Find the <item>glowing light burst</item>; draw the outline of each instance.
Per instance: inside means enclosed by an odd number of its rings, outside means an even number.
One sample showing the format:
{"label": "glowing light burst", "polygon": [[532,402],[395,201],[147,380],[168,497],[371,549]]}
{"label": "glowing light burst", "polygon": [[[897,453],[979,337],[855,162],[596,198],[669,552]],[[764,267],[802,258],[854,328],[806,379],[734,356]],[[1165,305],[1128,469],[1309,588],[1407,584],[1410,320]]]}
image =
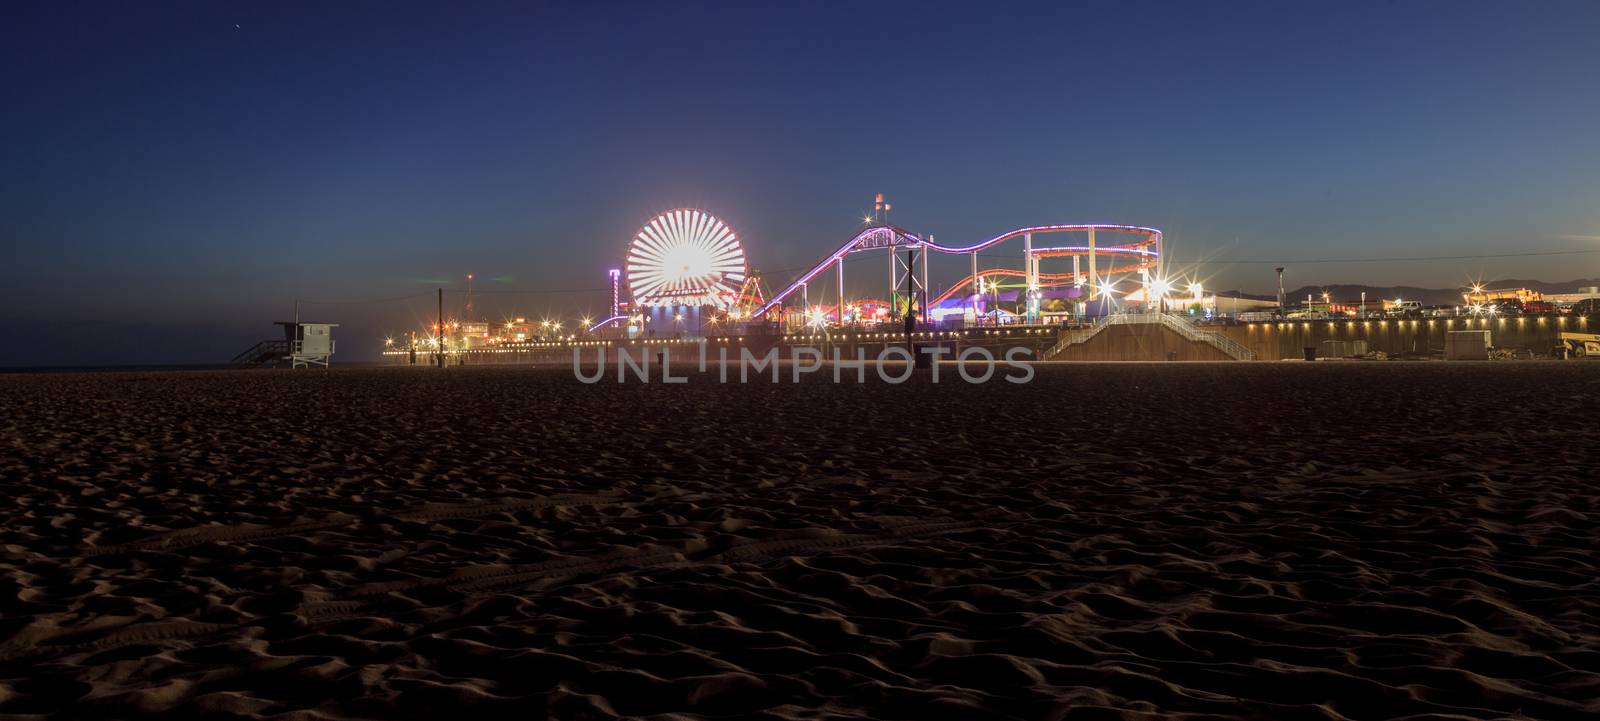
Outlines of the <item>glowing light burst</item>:
{"label": "glowing light burst", "polygon": [[644,306],[712,306],[727,308],[735,302],[747,272],[744,252],[733,230],[717,218],[701,210],[677,209],[657,215],[639,230],[629,248],[626,266],[628,282],[635,303]]}

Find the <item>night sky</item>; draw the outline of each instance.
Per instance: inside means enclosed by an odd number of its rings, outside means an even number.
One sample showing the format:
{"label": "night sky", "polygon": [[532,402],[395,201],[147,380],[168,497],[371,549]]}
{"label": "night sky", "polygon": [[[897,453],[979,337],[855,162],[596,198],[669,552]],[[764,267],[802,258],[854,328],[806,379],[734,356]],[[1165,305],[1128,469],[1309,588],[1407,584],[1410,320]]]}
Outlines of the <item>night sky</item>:
{"label": "night sky", "polygon": [[[605,308],[605,270],[618,265],[633,231],[656,210],[703,206],[738,228],[754,266],[779,285],[852,234],[880,190],[896,205],[893,222],[957,245],[1034,223],[1113,222],[1163,227],[1171,258],[1213,260],[1202,271],[1212,287],[1271,292],[1271,261],[1289,262],[1289,285],[1351,282],[1449,287],[1474,277],[1561,280],[1600,276],[1600,254],[1431,262],[1293,264],[1294,260],[1600,249],[1600,2],[1122,3],[734,3],[111,3],[9,2],[0,13],[0,313],[13,341],[0,345],[0,366],[225,361],[293,314],[339,322],[342,357],[373,358],[384,335],[410,329],[432,308],[432,297],[362,303],[429,292],[474,271],[486,316],[577,314]],[[946,284],[960,274],[956,260],[934,269]],[[879,282],[878,263],[859,280]]]}

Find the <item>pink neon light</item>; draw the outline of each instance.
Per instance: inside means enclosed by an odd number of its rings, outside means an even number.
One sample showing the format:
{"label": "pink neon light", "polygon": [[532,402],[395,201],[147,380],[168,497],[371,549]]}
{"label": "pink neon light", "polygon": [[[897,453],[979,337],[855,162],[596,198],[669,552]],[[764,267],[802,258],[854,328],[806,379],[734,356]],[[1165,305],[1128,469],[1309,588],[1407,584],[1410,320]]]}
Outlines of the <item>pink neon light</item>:
{"label": "pink neon light", "polygon": [[588,331],[592,332],[612,322],[625,319],[626,315],[617,315],[603,320],[589,328]]}
{"label": "pink neon light", "polygon": [[[1100,232],[1126,233],[1144,235],[1144,239],[1130,245],[1096,247],[1096,253],[1141,255],[1157,257],[1156,251],[1140,252],[1139,246],[1157,244],[1163,235],[1159,229],[1141,226],[1105,224],[1070,224],[1037,226],[1019,228],[969,246],[955,247],[928,242],[916,235],[896,226],[876,226],[860,231],[838,249],[781,292],[776,294],[764,305],[752,314],[753,318],[759,317],[780,304],[788,296],[810,281],[848,253],[858,250],[857,246],[870,235],[887,230],[906,240],[905,245],[922,247],[949,254],[974,252],[1029,233],[1086,232],[1091,229]],[[1035,254],[1063,248],[1035,249]],[[1083,246],[1081,252],[1087,252],[1089,247]]]}

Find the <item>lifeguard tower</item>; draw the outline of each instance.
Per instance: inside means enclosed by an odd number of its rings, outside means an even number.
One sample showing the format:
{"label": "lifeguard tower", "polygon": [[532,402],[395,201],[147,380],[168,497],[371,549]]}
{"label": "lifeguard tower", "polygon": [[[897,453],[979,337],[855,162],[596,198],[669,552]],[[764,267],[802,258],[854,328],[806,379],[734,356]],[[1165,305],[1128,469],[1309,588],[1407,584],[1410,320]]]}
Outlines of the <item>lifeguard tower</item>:
{"label": "lifeguard tower", "polygon": [[294,321],[282,321],[274,323],[283,329],[285,339],[263,341],[235,357],[233,361],[234,365],[273,366],[286,362],[293,368],[317,366],[328,367],[335,349],[335,343],[331,336],[331,329],[339,325],[332,323],[317,323]]}

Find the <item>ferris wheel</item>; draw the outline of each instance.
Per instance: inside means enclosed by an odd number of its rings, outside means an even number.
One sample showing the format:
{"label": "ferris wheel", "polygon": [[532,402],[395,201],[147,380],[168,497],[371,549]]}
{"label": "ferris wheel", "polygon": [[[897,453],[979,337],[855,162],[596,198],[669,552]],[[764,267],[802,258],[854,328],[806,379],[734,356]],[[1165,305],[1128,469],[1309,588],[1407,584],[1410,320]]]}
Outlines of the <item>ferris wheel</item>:
{"label": "ferris wheel", "polygon": [[737,301],[747,273],[744,252],[732,228],[707,212],[696,209],[674,209],[655,216],[638,231],[629,248],[626,264],[627,279],[635,304],[642,306],[700,306],[709,305],[726,308]]}

